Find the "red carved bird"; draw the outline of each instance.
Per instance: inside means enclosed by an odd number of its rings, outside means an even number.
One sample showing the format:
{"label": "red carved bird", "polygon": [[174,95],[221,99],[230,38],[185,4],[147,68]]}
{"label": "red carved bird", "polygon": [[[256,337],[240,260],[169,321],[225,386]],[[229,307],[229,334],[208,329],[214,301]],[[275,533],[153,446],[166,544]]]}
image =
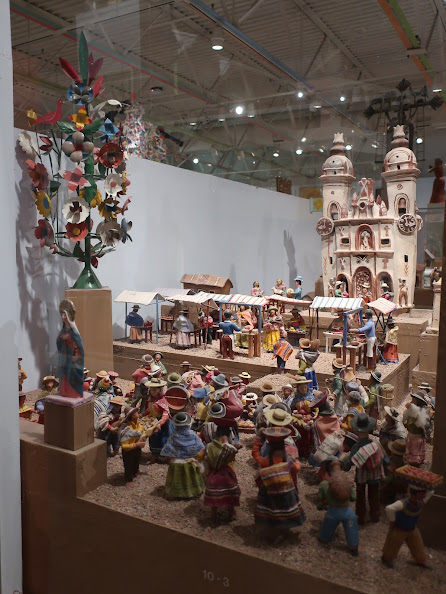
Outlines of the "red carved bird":
{"label": "red carved bird", "polygon": [[43,115],[39,117],[35,120],[35,125],[42,123],[53,124],[57,123],[60,119],[62,114],[62,105],[63,101],[58,99],[57,104],[57,109],[54,111]]}

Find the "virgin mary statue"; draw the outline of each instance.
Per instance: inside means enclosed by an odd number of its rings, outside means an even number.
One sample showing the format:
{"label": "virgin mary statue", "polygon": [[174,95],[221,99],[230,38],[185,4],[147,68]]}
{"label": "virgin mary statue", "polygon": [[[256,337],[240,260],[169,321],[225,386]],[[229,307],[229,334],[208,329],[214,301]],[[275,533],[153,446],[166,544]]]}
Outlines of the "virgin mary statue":
{"label": "virgin mary statue", "polygon": [[59,391],[59,395],[66,397],[73,398],[83,397],[84,365],[84,350],[81,337],[75,322],[75,307],[72,301],[65,299],[60,302],[59,309],[62,321],[62,327],[57,338],[57,347],[59,354],[59,378],[60,384]]}

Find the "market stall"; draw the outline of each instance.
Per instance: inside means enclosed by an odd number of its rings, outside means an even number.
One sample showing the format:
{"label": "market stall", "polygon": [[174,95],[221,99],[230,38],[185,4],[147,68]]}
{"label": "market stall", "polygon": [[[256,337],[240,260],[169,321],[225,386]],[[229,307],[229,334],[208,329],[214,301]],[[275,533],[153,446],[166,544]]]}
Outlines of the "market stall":
{"label": "market stall", "polygon": [[[156,308],[155,320],[156,344],[158,344],[158,337],[159,315],[158,309],[159,301],[164,299],[162,295],[158,292],[139,292],[135,291],[125,290],[120,293],[120,295],[113,300],[119,303],[125,303],[125,316],[127,321],[128,311],[128,303],[132,303],[136,305],[148,306],[155,302]],[[125,338],[127,338],[127,324],[125,324]]]}
{"label": "market stall", "polygon": [[[180,302],[184,304],[191,304],[206,308],[206,315],[208,318],[210,309],[219,309],[214,299],[214,295],[201,292],[198,293],[191,295],[179,293],[172,295],[168,298],[168,301],[176,302]],[[207,337],[207,333],[208,329],[206,326],[206,334],[204,342],[204,349],[206,349]]]}

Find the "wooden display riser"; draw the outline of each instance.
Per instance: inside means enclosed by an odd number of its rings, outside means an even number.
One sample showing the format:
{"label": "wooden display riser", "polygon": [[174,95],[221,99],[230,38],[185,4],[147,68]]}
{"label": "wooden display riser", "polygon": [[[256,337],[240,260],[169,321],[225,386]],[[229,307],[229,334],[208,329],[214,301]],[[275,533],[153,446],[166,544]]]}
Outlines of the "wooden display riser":
{"label": "wooden display riser", "polygon": [[[120,341],[114,341],[114,359],[115,369],[123,379],[131,380],[132,373],[141,365],[141,356],[147,353],[153,353],[156,349],[164,355],[163,362],[168,372],[179,372],[182,361],[186,360],[190,362],[192,366],[199,369],[204,364],[213,365],[228,377],[237,375],[243,371],[250,373],[253,381],[270,374],[278,372],[277,366],[269,364],[272,355],[268,357],[249,359],[236,353],[236,360],[218,358],[216,348],[212,347],[200,350],[198,355],[195,348],[193,354],[187,350],[174,350],[170,345],[143,343],[137,346]],[[382,374],[383,383],[388,383],[394,385],[395,389],[393,405],[397,406],[408,393],[409,385],[410,355],[401,354],[399,363],[385,365],[380,363],[377,368]],[[325,386],[325,381],[333,377],[331,362],[335,355],[322,353],[314,366],[320,386]],[[356,375],[361,381],[364,386],[368,386],[370,374],[361,366],[356,371]],[[299,365],[297,360],[290,359],[290,364],[287,364],[287,371],[294,373]]]}

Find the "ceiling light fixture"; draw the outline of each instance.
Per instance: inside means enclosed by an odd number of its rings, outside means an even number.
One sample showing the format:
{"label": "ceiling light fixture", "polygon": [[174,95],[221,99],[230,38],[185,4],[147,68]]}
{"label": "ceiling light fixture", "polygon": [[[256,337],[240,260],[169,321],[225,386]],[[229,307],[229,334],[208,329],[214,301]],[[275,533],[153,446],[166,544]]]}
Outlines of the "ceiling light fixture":
{"label": "ceiling light fixture", "polygon": [[297,93],[297,97],[299,98],[303,98],[304,94],[302,91],[300,91]]}
{"label": "ceiling light fixture", "polygon": [[378,148],[378,144],[374,143],[373,142],[371,146],[376,149]]}
{"label": "ceiling light fixture", "polygon": [[219,51],[223,50],[224,46],[224,40],[222,35],[217,31],[218,32],[214,32],[211,36],[211,46],[214,51]]}
{"label": "ceiling light fixture", "polygon": [[301,155],[303,152],[303,150],[301,149],[296,149],[296,151],[295,151],[297,155]]}
{"label": "ceiling light fixture", "polygon": [[235,107],[235,113],[238,115],[242,115],[244,111],[244,107],[240,105],[239,105]]}
{"label": "ceiling light fixture", "polygon": [[306,142],[307,138],[305,136],[301,138],[301,142]]}
{"label": "ceiling light fixture", "polygon": [[346,100],[346,97],[342,95],[340,97],[340,101],[343,102]]}
{"label": "ceiling light fixture", "polygon": [[417,137],[416,142],[418,144],[422,144],[423,142],[423,138],[421,137]]}
{"label": "ceiling light fixture", "polygon": [[313,105],[314,109],[321,109],[322,105],[318,104],[314,104],[316,105]]}
{"label": "ceiling light fixture", "polygon": [[154,95],[157,95],[162,93],[164,89],[160,86],[154,86],[150,88],[150,93]]}
{"label": "ceiling light fixture", "polygon": [[433,89],[433,92],[437,92],[438,93],[442,91],[442,89],[440,88],[437,88]]}
{"label": "ceiling light fixture", "polygon": [[193,161],[194,164],[198,164],[199,163],[199,159],[198,158],[194,158]]}
{"label": "ceiling light fixture", "polygon": [[324,153],[324,149],[322,147],[321,149],[320,147],[319,152]]}
{"label": "ceiling light fixture", "polygon": [[277,158],[278,156],[279,158],[279,154],[276,150],[273,154],[273,157]]}
{"label": "ceiling light fixture", "polygon": [[190,122],[191,127],[192,126],[196,126],[198,124],[195,122]]}
{"label": "ceiling light fixture", "polygon": [[220,122],[224,122],[225,120],[225,118],[219,118],[218,121]]}
{"label": "ceiling light fixture", "polygon": [[345,147],[348,151],[352,149],[352,145],[351,144],[347,144]]}

